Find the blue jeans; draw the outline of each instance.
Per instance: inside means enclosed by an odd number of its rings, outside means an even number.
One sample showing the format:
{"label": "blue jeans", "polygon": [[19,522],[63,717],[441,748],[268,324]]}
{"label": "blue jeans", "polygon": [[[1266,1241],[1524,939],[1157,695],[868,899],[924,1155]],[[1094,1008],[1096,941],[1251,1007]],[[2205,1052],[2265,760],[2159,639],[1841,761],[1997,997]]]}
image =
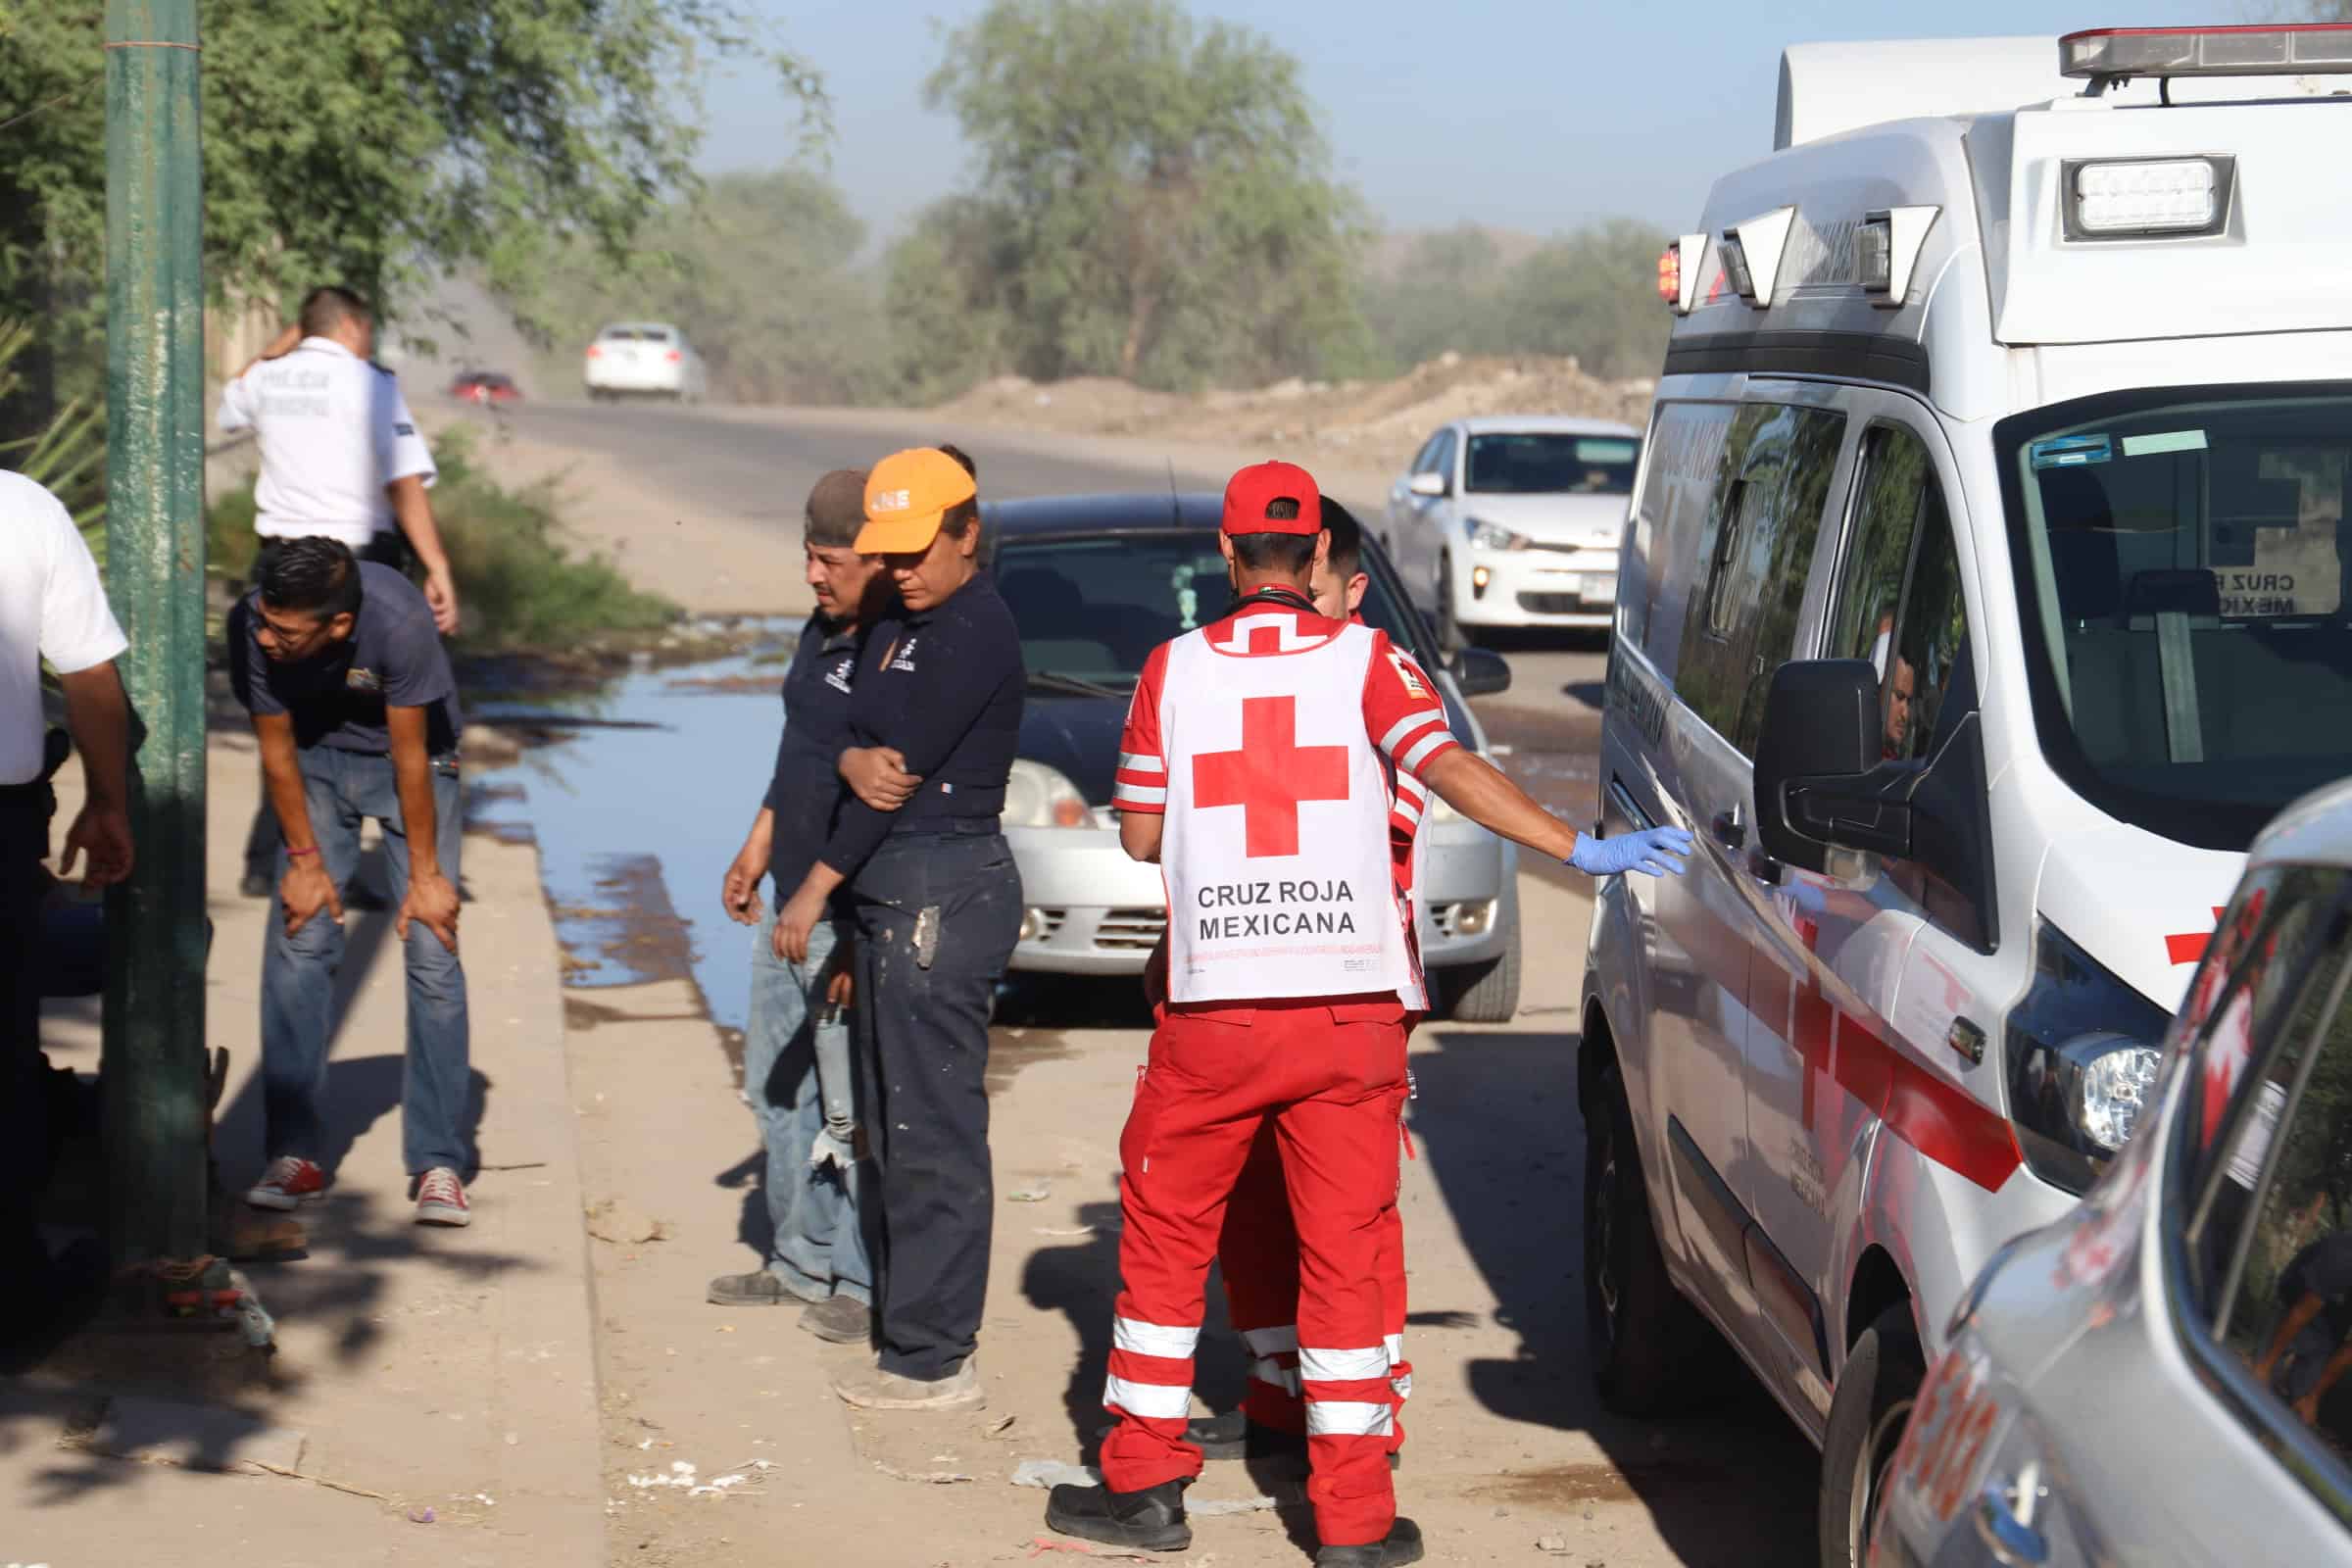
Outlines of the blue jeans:
{"label": "blue jeans", "polygon": [[[345,932],[323,909],[289,937],[279,916],[270,920],[263,964],[262,1032],[267,1154],[318,1159],[324,1141],[319,1106],[333,1028],[333,991],[345,948]],[[402,1102],[404,1160],[411,1175],[442,1165],[464,1174],[471,1169],[465,1127],[470,1092],[469,1032],[466,980],[460,959],[422,922],[415,922],[406,943],[407,1037]],[[410,878],[409,843],[390,758],[315,746],[298,754],[311,824],[327,873],[341,895],[357,867],[363,822],[371,817],[381,823],[394,906],[405,904]],[[456,759],[436,759],[432,769],[438,860],[442,874],[455,886],[461,878],[462,798]],[[281,881],[288,863],[281,848],[276,866]]]}
{"label": "blue jeans", "polygon": [[795,1295],[813,1299],[839,1294],[864,1303],[871,1298],[871,1273],[858,1215],[859,1191],[870,1175],[862,1162],[850,1180],[837,1166],[811,1167],[808,1154],[825,1122],[825,1102],[834,1100],[837,1114],[855,1103],[847,1019],[826,1020],[826,991],[836,946],[847,939],[847,927],[828,916],[812,926],[806,962],[794,964],[775,956],[773,942],[775,911],[764,911],[754,938],[751,994],[744,1052],[744,1091],[760,1129],[765,1159],[762,1186],[773,1236],[767,1269]]}

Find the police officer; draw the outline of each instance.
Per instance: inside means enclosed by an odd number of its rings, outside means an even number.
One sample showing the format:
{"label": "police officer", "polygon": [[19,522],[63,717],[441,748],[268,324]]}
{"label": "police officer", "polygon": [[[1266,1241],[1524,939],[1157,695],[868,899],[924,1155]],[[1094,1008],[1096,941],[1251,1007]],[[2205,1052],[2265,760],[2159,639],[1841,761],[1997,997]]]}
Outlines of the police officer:
{"label": "police officer", "polygon": [[1181,1497],[1202,1458],[1185,1439],[1204,1281],[1229,1197],[1262,1124],[1273,1122],[1298,1240],[1298,1362],[1312,1469],[1308,1486],[1325,1568],[1413,1563],[1423,1554],[1418,1527],[1396,1516],[1388,1459],[1395,1402],[1380,1252],[1398,1179],[1397,1118],[1407,1092],[1404,1019],[1425,1005],[1424,984],[1391,868],[1392,766],[1487,827],[1592,873],[1679,870],[1690,839],[1677,828],[1595,842],[1551,815],[1452,738],[1439,694],[1383,633],[1322,616],[1308,596],[1317,564],[1329,557],[1318,489],[1302,468],[1274,462],[1240,470],[1226,490],[1221,539],[1238,601],[1227,616],[1153,651],[1131,705],[1114,795],[1129,855],[1163,864],[1171,902],[1169,1000],[1122,1139],[1121,1282],[1104,1402],[1117,1421],[1102,1450],[1102,1488],[1055,1487],[1046,1519],[1058,1532],[1124,1546],[1175,1551],[1192,1541]]}
{"label": "police officer", "polygon": [[[337,538],[360,559],[406,571],[411,552],[425,572],[424,593],[440,634],[453,635],[460,623],[457,591],[427,494],[438,472],[392,371],[372,363],[373,318],[366,302],[349,289],[323,285],[306,296],[297,318],[224,388],[218,419],[223,431],[253,430],[260,448],[256,527],[266,559],[281,540],[309,536]],[[244,893],[265,898],[273,890],[278,832],[266,796],[249,835]],[[267,559],[256,563],[253,577],[261,577]]]}
{"label": "police officer", "polygon": [[934,1409],[984,1402],[973,1359],[985,1295],[994,1204],[984,1083],[990,1001],[1017,941],[1021,887],[999,821],[1021,720],[1025,675],[1013,617],[977,563],[980,527],[975,478],[951,453],[926,447],[888,456],[868,473],[858,552],[884,555],[905,612],[875,626],[855,684],[841,775],[853,785],[818,861],[777,914],[778,952],[799,963],[829,898],[846,883],[858,925],[857,1001],[869,1073],[863,1122],[878,1164],[881,1254],[876,1364],[837,1379],[833,1389],[847,1403],[876,1409]]}

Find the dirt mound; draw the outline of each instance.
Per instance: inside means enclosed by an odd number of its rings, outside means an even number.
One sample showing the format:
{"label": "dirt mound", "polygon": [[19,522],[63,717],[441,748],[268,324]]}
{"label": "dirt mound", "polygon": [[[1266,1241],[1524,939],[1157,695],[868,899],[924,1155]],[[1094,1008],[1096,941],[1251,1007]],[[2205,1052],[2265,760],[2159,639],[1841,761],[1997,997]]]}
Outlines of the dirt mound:
{"label": "dirt mound", "polygon": [[1251,390],[1220,390],[1187,396],[1148,391],[1114,379],[1093,377],[1041,385],[1013,375],[992,379],[936,411],[948,417],[1083,434],[1152,437],[1174,442],[1279,446],[1292,451],[1318,449],[1361,466],[1402,466],[1433,428],[1450,419],[1488,415],[1540,414],[1608,418],[1642,426],[1654,388],[1651,380],[1610,381],[1586,374],[1573,358],[1472,358],[1448,354],[1389,381],[1309,382],[1295,378]]}

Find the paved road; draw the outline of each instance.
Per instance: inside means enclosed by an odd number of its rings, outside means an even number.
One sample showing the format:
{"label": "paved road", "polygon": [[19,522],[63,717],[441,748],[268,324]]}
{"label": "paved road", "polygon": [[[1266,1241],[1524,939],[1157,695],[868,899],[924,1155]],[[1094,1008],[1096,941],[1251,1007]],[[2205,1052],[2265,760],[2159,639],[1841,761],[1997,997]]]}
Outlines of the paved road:
{"label": "paved road", "polygon": [[[552,446],[604,455],[660,494],[678,497],[780,562],[779,535],[791,535],[796,563],[799,508],[810,484],[826,469],[864,461],[898,447],[950,438],[963,444],[978,461],[987,495],[1001,497],[1126,491],[1172,482],[1185,488],[1220,489],[1226,475],[1181,458],[1172,467],[1135,444],[1013,435],[995,429],[941,424],[918,415],[776,415],[764,411],[615,407],[555,401],[527,403],[506,416],[516,435]],[[1573,821],[1591,821],[1597,796],[1592,765],[1605,655],[1601,641],[1591,633],[1514,634],[1499,645],[1515,673],[1511,691],[1477,705],[1498,754],[1526,788]],[[1340,484],[1333,491],[1362,516],[1377,516],[1381,497]],[[764,580],[789,582],[789,566],[768,567]]]}

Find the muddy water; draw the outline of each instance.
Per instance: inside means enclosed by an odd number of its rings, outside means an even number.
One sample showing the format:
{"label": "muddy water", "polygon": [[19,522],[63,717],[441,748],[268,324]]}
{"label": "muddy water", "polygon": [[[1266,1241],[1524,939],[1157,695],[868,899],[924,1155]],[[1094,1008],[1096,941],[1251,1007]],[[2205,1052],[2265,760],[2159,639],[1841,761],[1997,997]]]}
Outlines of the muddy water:
{"label": "muddy water", "polygon": [[542,880],[565,953],[566,985],[583,990],[674,978],[696,984],[713,1020],[732,1036],[742,1029],[748,999],[751,932],[728,919],[719,908],[720,883],[760,805],[771,771],[781,713],[776,693],[789,633],[778,630],[751,654],[669,670],[640,669],[591,695],[545,700],[494,695],[472,699],[468,711],[524,743],[519,760],[470,777],[467,820],[473,829],[534,840],[540,849]]}

